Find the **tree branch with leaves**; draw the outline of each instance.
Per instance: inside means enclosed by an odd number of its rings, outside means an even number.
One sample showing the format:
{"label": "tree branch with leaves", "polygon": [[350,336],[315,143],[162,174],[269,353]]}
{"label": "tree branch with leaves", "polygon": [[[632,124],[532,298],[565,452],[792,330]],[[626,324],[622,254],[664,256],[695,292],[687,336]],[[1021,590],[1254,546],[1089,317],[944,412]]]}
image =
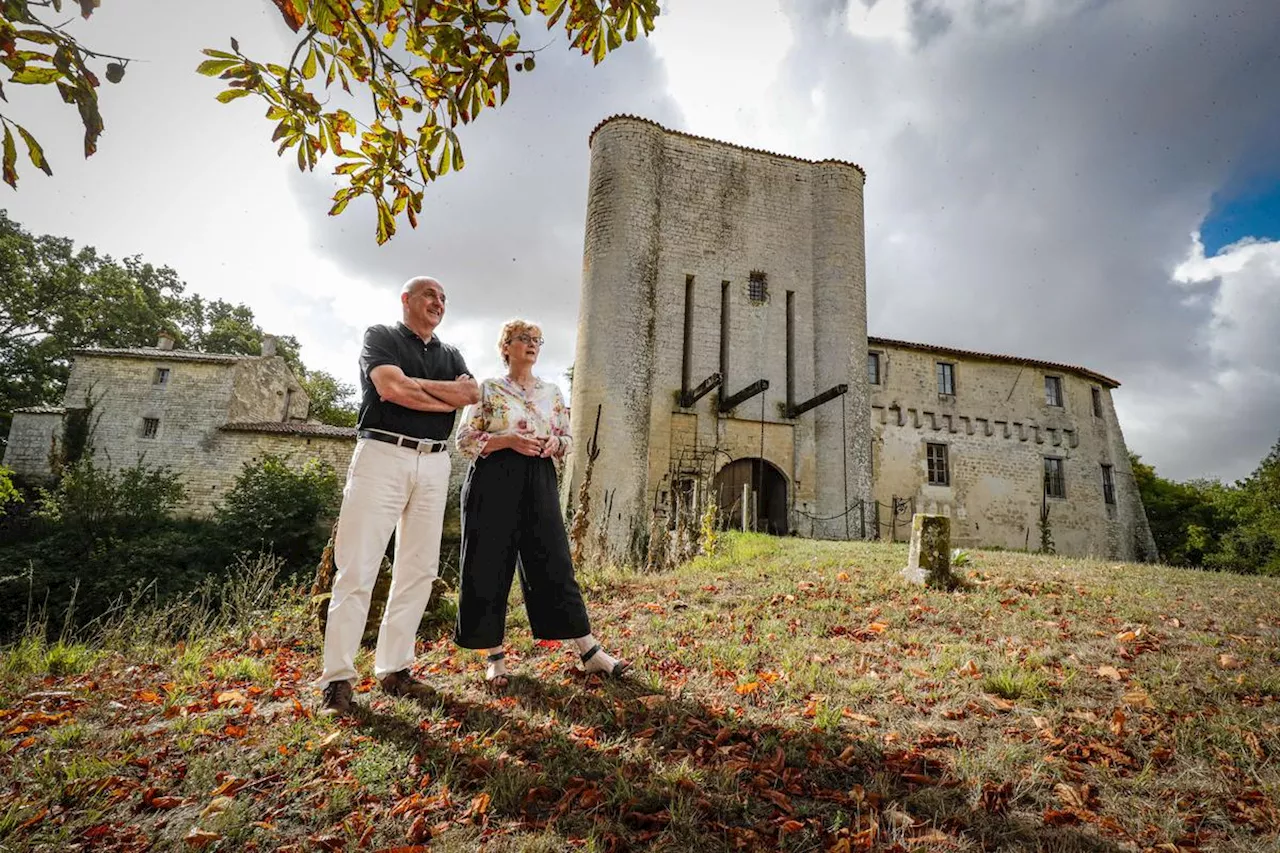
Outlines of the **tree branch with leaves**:
{"label": "tree branch with leaves", "polygon": [[[466,165],[457,130],[509,98],[513,72],[533,72],[539,48],[526,48],[517,25],[524,19],[542,20],[548,30],[563,28],[572,47],[598,63],[618,47],[652,31],[660,0],[270,0],[298,38],[285,64],[249,58],[232,37],[229,51],[209,48],[198,72],[227,82],[216,98],[224,104],[253,95],[265,101],[279,155],[292,150],[300,170],[312,171],[326,154],[338,160],[333,172],[345,183],[334,194],[330,215],[340,215],[355,198],[370,197],[377,213],[376,237],[380,244],[393,237],[400,216],[416,227],[426,185]],[[92,155],[104,126],[95,94],[100,82],[89,64],[106,59],[105,77],[118,83],[129,60],[85,48],[59,26],[44,22],[36,12],[47,9],[59,12],[65,0],[0,0],[0,63],[10,71],[9,83],[56,84],[64,102],[77,106],[85,129],[85,155]],[[16,148],[11,129],[24,139],[32,164],[51,175],[51,169],[36,139],[24,128],[3,114],[4,180],[17,188]],[[87,19],[100,0],[74,0]],[[333,104],[340,91],[351,96],[350,110]]]}

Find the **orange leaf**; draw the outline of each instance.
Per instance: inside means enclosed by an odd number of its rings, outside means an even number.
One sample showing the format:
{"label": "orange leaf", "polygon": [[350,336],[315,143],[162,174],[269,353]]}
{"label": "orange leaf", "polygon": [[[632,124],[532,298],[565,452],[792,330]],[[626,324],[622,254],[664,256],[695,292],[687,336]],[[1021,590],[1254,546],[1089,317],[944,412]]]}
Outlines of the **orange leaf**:
{"label": "orange leaf", "polygon": [[792,819],[794,820],[788,820],[781,824],[780,828],[781,834],[786,834],[800,831],[804,828],[804,824],[802,822]]}
{"label": "orange leaf", "polygon": [[875,622],[874,621],[867,626],[868,630],[878,634],[886,631],[889,627],[887,623]]}
{"label": "orange leaf", "polygon": [[141,690],[135,693],[135,699],[147,703],[157,703],[161,702],[161,698],[155,691],[149,690]]}
{"label": "orange leaf", "polygon": [[1118,737],[1123,736],[1124,732],[1124,726],[1126,719],[1126,715],[1122,709],[1117,708],[1113,714],[1110,728],[1113,734]]}
{"label": "orange leaf", "polygon": [[223,731],[226,736],[233,738],[243,738],[247,733],[246,727],[232,724],[225,727]]}
{"label": "orange leaf", "polygon": [[848,572],[840,571],[836,576],[836,580],[844,582],[850,580],[850,576]]}
{"label": "orange leaf", "polygon": [[291,0],[273,0],[280,12],[285,22],[294,33],[298,32],[305,20]]}

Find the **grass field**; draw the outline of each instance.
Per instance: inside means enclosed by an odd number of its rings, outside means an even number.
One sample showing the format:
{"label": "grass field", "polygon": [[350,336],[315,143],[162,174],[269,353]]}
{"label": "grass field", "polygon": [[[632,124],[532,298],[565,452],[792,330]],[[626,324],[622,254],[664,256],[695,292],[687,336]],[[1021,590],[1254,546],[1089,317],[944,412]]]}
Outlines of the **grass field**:
{"label": "grass field", "polygon": [[[368,678],[358,686],[359,718],[338,723],[313,717],[319,643],[300,596],[257,587],[237,595],[217,619],[195,605],[117,619],[86,644],[26,641],[3,652],[0,691],[0,849],[7,850],[634,850],[811,850],[1280,851],[1280,581],[1002,552],[972,552],[965,590],[949,594],[908,587],[898,579],[906,546],[835,543],[731,534],[718,553],[661,576],[590,570],[580,573],[597,636],[636,664],[631,679],[618,683],[578,675],[570,647],[534,645],[517,601],[509,619],[513,690],[501,699],[483,693],[480,656],[454,648],[444,627],[425,632],[417,672],[439,691],[424,704],[386,698]],[[166,642],[176,624],[194,626],[186,643]]]}

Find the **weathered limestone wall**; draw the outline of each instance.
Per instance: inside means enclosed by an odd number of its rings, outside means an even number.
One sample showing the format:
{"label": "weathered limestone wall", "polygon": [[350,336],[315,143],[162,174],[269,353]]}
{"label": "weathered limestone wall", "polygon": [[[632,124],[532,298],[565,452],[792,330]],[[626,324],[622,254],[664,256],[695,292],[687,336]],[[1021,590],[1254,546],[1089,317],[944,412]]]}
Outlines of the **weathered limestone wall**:
{"label": "weathered limestone wall", "polygon": [[[875,497],[886,505],[895,497],[914,498],[916,512],[950,516],[952,541],[960,546],[1038,547],[1045,456],[1062,458],[1066,498],[1049,498],[1051,532],[1058,553],[1119,559],[1149,559],[1155,551],[1111,400],[1110,386],[1079,373],[873,344],[870,348],[881,353],[881,384],[871,387]],[[945,486],[928,484],[926,444],[946,444],[951,484]],[[939,361],[955,365],[955,396],[939,395],[935,368]],[[1045,375],[1061,378],[1065,404],[1060,407],[1046,404]],[[1102,465],[1113,465],[1116,504],[1104,502]],[[1092,394],[1095,387],[1101,394],[1102,416],[1093,414]]]}
{"label": "weathered limestone wall", "polygon": [[51,453],[61,442],[63,430],[63,414],[61,410],[23,411],[14,413],[3,463],[17,474],[30,477],[47,477],[51,475],[50,461]]}
{"label": "weathered limestone wall", "polygon": [[[570,469],[572,485],[581,482],[598,406],[603,405],[599,434],[601,452],[593,473],[593,509],[612,501],[608,541],[617,555],[629,555],[648,529],[650,508],[669,491],[672,462],[691,447],[716,448],[716,469],[736,458],[760,456],[761,419],[765,422],[765,458],[784,474],[795,509],[822,516],[844,510],[844,469],[849,466],[849,500],[870,496],[868,407],[865,386],[865,293],[861,171],[849,164],[812,163],[667,131],[646,120],[619,117],[602,124],[593,136],[582,293],[572,400],[573,432],[578,449]],[[692,280],[691,387],[721,368],[722,301],[728,296],[728,345],[724,385],[682,411],[678,403],[683,368],[686,285]],[[852,393],[795,419],[787,419],[786,312],[788,291],[794,296],[794,399],[799,403],[835,384],[849,384]],[[740,404],[727,418],[716,413],[717,402],[762,378],[770,389]],[[767,299],[751,300],[747,289],[753,272],[765,275]],[[842,449],[841,406],[847,407],[850,443]]]}

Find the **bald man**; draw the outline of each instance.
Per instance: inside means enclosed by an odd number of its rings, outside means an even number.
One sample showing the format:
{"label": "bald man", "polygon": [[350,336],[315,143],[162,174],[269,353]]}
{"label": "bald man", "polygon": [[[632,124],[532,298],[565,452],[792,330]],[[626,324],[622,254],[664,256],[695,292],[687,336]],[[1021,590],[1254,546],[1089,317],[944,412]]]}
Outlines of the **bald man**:
{"label": "bald man", "polygon": [[324,648],[324,671],[317,684],[323,686],[323,715],[347,715],[353,711],[354,661],[368,614],[373,586],[392,531],[396,532],[392,582],[378,635],[373,672],[386,692],[396,696],[424,697],[430,691],[409,674],[415,655],[416,633],[438,572],[440,544],[450,471],[447,441],[458,409],[480,400],[479,390],[458,349],[440,341],[434,333],[445,313],[446,295],[438,280],[426,276],[410,279],[401,289],[402,321],[393,326],[375,325],[366,330],[360,360],[361,401],[357,429],[358,440],[350,463],[334,544],[335,581],[329,606]]}

